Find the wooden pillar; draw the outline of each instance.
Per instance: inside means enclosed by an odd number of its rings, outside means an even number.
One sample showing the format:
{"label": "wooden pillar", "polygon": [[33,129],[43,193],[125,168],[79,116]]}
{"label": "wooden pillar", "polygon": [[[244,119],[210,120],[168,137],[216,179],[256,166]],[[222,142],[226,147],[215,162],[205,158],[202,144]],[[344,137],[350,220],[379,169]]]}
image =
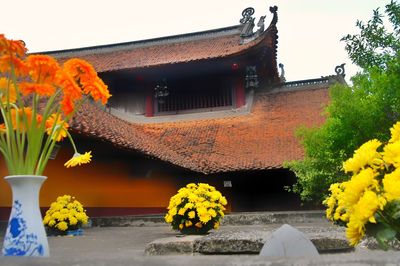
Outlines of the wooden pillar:
{"label": "wooden pillar", "polygon": [[148,87],[146,95],[145,110],[145,116],[148,117],[153,117],[154,115],[154,91],[149,87]]}
{"label": "wooden pillar", "polygon": [[235,92],[235,96],[236,108],[239,108],[245,105],[245,95],[244,82],[242,77],[238,77],[237,79],[236,77]]}

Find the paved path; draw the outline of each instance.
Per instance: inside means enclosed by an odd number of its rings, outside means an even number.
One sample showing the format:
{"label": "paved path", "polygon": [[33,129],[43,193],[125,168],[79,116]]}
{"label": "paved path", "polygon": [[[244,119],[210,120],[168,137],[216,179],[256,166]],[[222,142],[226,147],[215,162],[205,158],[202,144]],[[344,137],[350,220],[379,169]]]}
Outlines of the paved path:
{"label": "paved path", "polygon": [[[156,239],[174,236],[178,234],[166,226],[147,226],[141,227],[96,227],[85,229],[85,236],[73,237],[49,237],[50,253],[50,258],[14,258],[0,257],[0,266],[33,265],[33,266],[64,265],[78,266],[91,265],[95,266],[108,265],[112,266],[117,265],[188,265],[192,266],[233,265],[354,265],[400,265],[400,252],[394,252],[374,251],[362,249],[357,249],[353,252],[337,254],[325,254],[313,259],[302,258],[292,259],[277,258],[269,259],[255,255],[188,255],[166,256],[145,256],[144,251],[147,244]],[[293,225],[299,228],[311,227],[320,230],[329,225],[328,223],[309,223]],[[241,226],[246,229],[253,228],[273,229],[281,226],[278,224],[269,224],[271,225]],[[239,229],[239,226],[223,226],[221,230]],[[4,241],[0,236],[0,245]]]}

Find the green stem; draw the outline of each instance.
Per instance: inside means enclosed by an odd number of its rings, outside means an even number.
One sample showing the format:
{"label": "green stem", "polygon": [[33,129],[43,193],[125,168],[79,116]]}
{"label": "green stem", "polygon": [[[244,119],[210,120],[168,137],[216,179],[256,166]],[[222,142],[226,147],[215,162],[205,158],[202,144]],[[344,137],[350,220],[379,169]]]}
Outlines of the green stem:
{"label": "green stem", "polygon": [[78,153],[76,146],[70,133],[68,132],[67,131],[67,135],[70,141],[72,146],[73,146],[74,152],[74,153]]}

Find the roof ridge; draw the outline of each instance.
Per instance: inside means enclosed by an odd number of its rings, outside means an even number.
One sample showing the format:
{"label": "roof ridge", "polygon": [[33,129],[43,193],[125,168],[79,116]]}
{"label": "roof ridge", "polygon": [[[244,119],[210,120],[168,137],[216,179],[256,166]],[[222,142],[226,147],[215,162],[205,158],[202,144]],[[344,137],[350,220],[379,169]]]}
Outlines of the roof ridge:
{"label": "roof ridge", "polygon": [[34,54],[40,53],[41,54],[48,54],[57,55],[73,53],[76,54],[80,52],[85,53],[83,52],[91,51],[95,50],[105,52],[113,51],[117,49],[119,50],[125,50],[135,48],[148,46],[157,44],[160,45],[170,43],[177,43],[187,41],[192,41],[212,37],[214,34],[214,37],[219,37],[228,35],[232,35],[236,33],[240,33],[240,29],[241,25],[232,26],[215,29],[181,34],[159,37],[147,39],[117,43],[75,48],[59,50],[48,51],[33,53]]}

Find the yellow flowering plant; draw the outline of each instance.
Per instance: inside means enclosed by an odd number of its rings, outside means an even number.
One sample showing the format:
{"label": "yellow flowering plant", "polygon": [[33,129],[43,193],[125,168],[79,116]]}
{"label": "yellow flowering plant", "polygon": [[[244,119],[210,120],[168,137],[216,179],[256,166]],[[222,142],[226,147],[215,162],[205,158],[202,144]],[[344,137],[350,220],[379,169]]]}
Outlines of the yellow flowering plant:
{"label": "yellow flowering plant", "polygon": [[178,190],[177,194],[171,197],[168,208],[168,212],[165,216],[165,221],[171,224],[173,229],[179,231],[184,234],[204,234],[213,229],[218,229],[222,218],[224,217],[224,212],[227,201],[225,197],[218,191],[214,187],[204,183],[195,184],[191,183]]}
{"label": "yellow flowering plant", "polygon": [[43,223],[49,235],[66,235],[69,231],[78,230],[84,225],[88,223],[88,217],[84,208],[82,204],[73,197],[69,195],[65,195],[57,198],[55,202],[51,203],[49,210],[46,211],[46,215],[43,219]]}
{"label": "yellow flowering plant", "polygon": [[27,174],[41,175],[57,142],[67,137],[71,142],[75,152],[72,158],[64,166],[69,167],[90,162],[92,153],[87,152],[82,155],[77,150],[68,129],[70,120],[83,101],[90,98],[105,104],[110,96],[107,87],[99,77],[93,67],[86,61],[75,58],[67,60],[61,65],[52,56],[35,54],[28,55],[24,42],[6,39],[4,35],[0,33],[0,152],[4,157],[10,175]]}
{"label": "yellow flowering plant", "polygon": [[365,235],[374,237],[382,248],[387,249],[390,247],[390,243],[395,240],[400,240],[400,122],[397,122],[391,129],[391,138],[386,144],[376,139],[371,140],[365,143],[355,151],[353,157],[343,163],[344,171],[352,174],[351,179],[345,182],[332,184],[329,189],[330,195],[322,202],[327,206],[326,215],[328,219],[338,224],[346,226],[346,236],[352,246],[356,246]]}

